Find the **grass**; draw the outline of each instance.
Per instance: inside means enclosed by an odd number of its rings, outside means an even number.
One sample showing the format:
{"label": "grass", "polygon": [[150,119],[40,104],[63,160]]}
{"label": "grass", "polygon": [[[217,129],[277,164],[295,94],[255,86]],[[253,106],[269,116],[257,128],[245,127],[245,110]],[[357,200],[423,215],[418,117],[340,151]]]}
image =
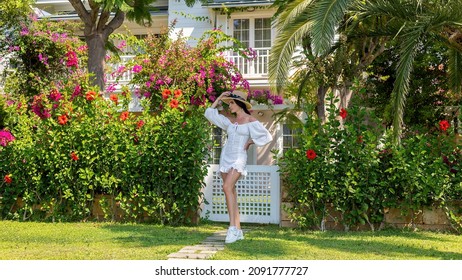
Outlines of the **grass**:
{"label": "grass", "polygon": [[[165,260],[170,253],[179,251],[182,247],[198,244],[214,232],[226,228],[225,224],[214,223],[191,227],[173,227],[144,224],[84,223],[45,223],[0,221],[0,259],[7,260],[115,260]],[[451,259],[462,260],[462,236],[448,233],[417,231],[387,230],[376,232],[333,232],[303,231],[272,226],[245,225],[250,231],[246,233],[245,240],[227,245],[225,249],[214,255],[214,260],[424,260],[446,260]]]}
{"label": "grass", "polygon": [[228,245],[226,249],[216,254],[213,259],[222,260],[306,260],[455,260],[462,260],[462,236],[453,234],[423,231],[395,230],[389,229],[376,232],[347,232],[330,231],[326,232],[312,231],[304,231],[264,226],[266,227],[256,227],[247,233],[244,240]]}
{"label": "grass", "polygon": [[223,228],[210,225],[195,227],[167,227],[156,225],[133,224],[95,223],[46,223],[24,222],[0,221],[0,259],[7,260],[131,260],[165,260],[170,253],[176,252],[185,246],[199,243],[214,232]]}

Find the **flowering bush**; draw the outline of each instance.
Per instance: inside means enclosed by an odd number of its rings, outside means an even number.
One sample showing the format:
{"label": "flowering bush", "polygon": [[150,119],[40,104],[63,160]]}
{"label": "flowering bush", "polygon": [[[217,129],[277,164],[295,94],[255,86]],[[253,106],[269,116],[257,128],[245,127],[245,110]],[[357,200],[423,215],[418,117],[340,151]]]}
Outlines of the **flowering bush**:
{"label": "flowering bush", "polygon": [[188,222],[197,208],[206,170],[203,161],[206,142],[204,137],[208,128],[199,109],[194,113],[190,112],[186,115],[180,111],[185,101],[177,94],[178,106],[167,106],[169,101],[164,101],[164,110],[156,116],[144,111],[141,115],[119,109],[128,106],[129,98],[122,96],[117,99],[118,103],[106,98],[86,84],[78,84],[79,94],[75,94],[75,87],[59,88],[60,98],[56,102],[56,95],[40,94],[41,111],[23,108],[18,112],[16,102],[6,109],[19,120],[13,131],[15,139],[3,131],[1,135],[7,145],[1,149],[0,172],[5,183],[0,192],[0,206],[2,217],[30,219],[79,220],[90,218],[92,205],[98,195],[105,195],[101,202],[108,219],[116,219],[122,212],[127,220],[141,221],[146,218],[160,223],[179,224]]}
{"label": "flowering bush", "polygon": [[[2,218],[46,220],[83,220],[92,218],[91,213],[98,201],[108,219],[123,219],[131,221],[148,220],[172,225],[189,223],[198,209],[206,170],[205,157],[209,126],[203,115],[205,108],[191,104],[192,95],[201,98],[203,93],[184,83],[163,84],[152,103],[150,97],[142,100],[144,108],[148,108],[155,103],[155,115],[149,109],[137,114],[127,110],[132,94],[126,87],[122,94],[114,94],[107,97],[97,89],[90,87],[88,76],[78,68],[83,59],[78,51],[70,52],[67,45],[65,51],[57,52],[57,60],[63,59],[57,67],[62,67],[62,75],[48,75],[46,71],[35,75],[43,80],[42,74],[49,79],[47,85],[41,84],[23,88],[9,87],[5,105],[5,129],[2,129],[0,151],[0,214]],[[156,72],[161,78],[176,72],[178,78],[191,74],[187,67],[170,69],[176,65],[165,65],[164,74],[160,71]],[[140,82],[149,69],[156,69],[150,63],[136,68]],[[44,51],[41,57],[47,57],[48,64],[52,56]],[[205,72],[213,72],[209,68],[212,64],[203,66]],[[54,43],[59,44],[51,39],[49,51]],[[160,54],[164,51],[155,49]],[[25,95],[17,94],[24,91]]]}
{"label": "flowering bush", "polygon": [[79,69],[79,56],[82,65],[85,65],[86,58],[83,43],[69,31],[74,29],[70,22],[55,22],[43,20],[37,21],[34,17],[28,21],[22,23],[20,28],[7,33],[5,40],[0,41],[0,49],[4,51],[4,55],[9,57],[9,61],[16,71],[8,76],[5,83],[5,92],[16,92],[28,97],[32,97],[42,92],[42,90],[48,90],[61,80],[67,77]]}
{"label": "flowering bush", "polygon": [[[228,50],[234,50],[244,55],[245,49],[232,47],[228,48],[220,47],[221,42],[234,40],[219,30],[212,30],[207,32],[200,38],[195,47],[187,46],[185,38],[181,37],[175,40],[170,40],[168,32],[156,37],[149,37],[143,47],[141,52],[130,65],[122,67],[113,73],[115,77],[123,75],[130,68],[134,73],[133,78],[130,83],[137,88],[135,93],[138,97],[148,99],[150,104],[149,109],[154,112],[162,111],[163,101],[170,98],[172,93],[176,90],[182,90],[183,107],[191,105],[192,107],[204,105],[207,100],[214,101],[222,92],[242,88],[248,91],[249,85],[232,63],[226,60],[222,53]],[[178,97],[173,95],[173,99],[169,102],[169,106],[175,107],[179,105],[176,101]]]}
{"label": "flowering bush", "polygon": [[249,98],[251,103],[261,104],[268,105],[274,105],[283,104],[283,100],[282,96],[270,94],[272,93],[268,90],[254,90],[254,91],[250,93]]}
{"label": "flowering bush", "polygon": [[[363,109],[355,107],[336,109],[332,94],[329,98],[328,121],[323,125],[314,117],[309,117],[304,125],[300,136],[298,148],[287,151],[279,161],[284,187],[293,206],[288,209],[289,216],[302,227],[316,227],[324,229],[327,220],[335,219],[347,229],[366,224],[373,230],[383,221],[384,210],[391,207],[402,209],[404,213],[414,214],[426,206],[436,204],[445,209],[447,214],[461,228],[462,224],[455,213],[447,207],[449,202],[454,199],[459,199],[462,193],[460,170],[461,149],[456,147],[454,136],[444,121],[441,131],[436,130],[426,133],[412,133],[403,138],[401,147],[391,148],[387,139],[381,136],[386,134],[372,115]],[[313,108],[308,106],[306,113],[310,116]]]}

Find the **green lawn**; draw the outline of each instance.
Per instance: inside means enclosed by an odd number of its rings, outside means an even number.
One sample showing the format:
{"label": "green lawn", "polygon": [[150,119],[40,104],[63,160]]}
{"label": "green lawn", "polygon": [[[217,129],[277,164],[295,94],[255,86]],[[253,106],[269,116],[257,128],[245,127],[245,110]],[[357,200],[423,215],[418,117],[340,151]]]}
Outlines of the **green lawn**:
{"label": "green lawn", "polygon": [[245,240],[228,245],[226,249],[215,255],[214,259],[227,260],[235,259],[240,260],[244,259],[249,260],[359,260],[446,260],[452,259],[462,260],[462,236],[453,234],[423,231],[393,230],[384,230],[376,232],[340,232],[330,231],[326,232],[312,231],[304,231],[265,226],[254,228],[245,235]]}
{"label": "green lawn", "polygon": [[185,246],[199,243],[214,232],[223,228],[210,225],[195,227],[167,227],[156,225],[132,224],[94,223],[44,223],[0,221],[0,259],[7,260],[113,260],[165,260],[170,253],[176,252]]}
{"label": "green lawn", "polygon": [[[193,227],[172,227],[144,224],[84,223],[45,223],[0,221],[0,259],[7,260],[27,259],[40,260],[60,259],[65,260],[111,260],[115,259],[126,260],[165,260],[170,253],[176,252],[185,246],[198,244],[214,232],[226,228],[226,224],[204,224]],[[462,236],[446,233],[417,231],[385,230],[377,232],[331,232],[303,231],[291,229],[282,229],[276,226],[263,226],[245,225],[250,230],[246,235],[246,239],[226,246],[225,250],[221,251],[214,255],[215,260],[283,260],[384,260],[401,259],[410,260],[453,259],[462,260]]]}

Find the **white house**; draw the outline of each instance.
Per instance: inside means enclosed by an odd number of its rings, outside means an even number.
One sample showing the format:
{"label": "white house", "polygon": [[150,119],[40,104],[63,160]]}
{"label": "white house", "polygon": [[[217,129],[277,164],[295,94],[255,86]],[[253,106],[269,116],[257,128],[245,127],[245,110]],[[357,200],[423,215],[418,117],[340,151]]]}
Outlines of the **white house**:
{"label": "white house", "polygon": [[[143,36],[149,34],[158,34],[174,20],[176,21],[174,36],[180,32],[184,36],[191,37],[190,44],[195,44],[194,38],[198,38],[207,30],[219,28],[227,34],[236,38],[257,52],[257,59],[250,62],[231,52],[225,55],[238,66],[244,78],[248,80],[252,90],[258,90],[269,89],[268,76],[268,60],[272,44],[276,35],[275,30],[271,28],[271,18],[276,9],[270,7],[274,1],[266,0],[211,0],[206,4],[197,3],[192,7],[188,7],[183,0],[159,0],[153,5],[158,9],[152,13],[152,26],[146,27],[129,22],[125,22],[116,32],[124,32],[129,29],[133,35]],[[249,173],[244,180],[240,180],[238,188],[240,200],[241,220],[245,222],[271,223],[280,224],[280,183],[278,169],[274,162],[272,151],[277,150],[281,154],[283,150],[294,145],[292,132],[286,125],[274,122],[273,113],[288,106],[286,105],[275,105],[271,107],[255,104],[252,113],[255,117],[265,124],[275,139],[272,143],[262,148],[254,148],[249,149],[248,165]],[[209,204],[204,205],[203,216],[216,221],[227,221],[228,217],[217,166],[219,152],[219,148],[212,152],[211,164],[206,182],[205,196]],[[62,20],[80,20],[73,8],[67,0],[36,0],[35,7],[48,14],[51,19]],[[217,142],[221,142],[223,138],[221,130],[216,128],[214,138]],[[197,21],[196,16],[208,20]]]}

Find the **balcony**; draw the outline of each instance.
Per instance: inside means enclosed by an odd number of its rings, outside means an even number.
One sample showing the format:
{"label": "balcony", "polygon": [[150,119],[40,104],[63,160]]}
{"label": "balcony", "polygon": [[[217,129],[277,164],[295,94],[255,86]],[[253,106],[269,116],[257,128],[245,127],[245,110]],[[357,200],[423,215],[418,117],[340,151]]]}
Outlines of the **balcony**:
{"label": "balcony", "polygon": [[[120,56],[121,60],[120,62],[116,63],[109,64],[106,66],[110,69],[108,74],[106,74],[106,80],[107,84],[110,84],[116,82],[116,78],[120,75],[116,75],[119,69],[124,66],[130,61],[134,58],[134,55],[127,55],[123,56]],[[132,79],[133,77],[133,73],[132,69],[127,69],[127,71],[122,72],[118,80],[119,85],[120,84],[125,84],[129,83]]]}
{"label": "balcony", "polygon": [[[225,57],[235,65],[246,80],[247,79],[252,85],[252,80],[267,81],[268,69],[268,64],[270,52],[270,48],[256,48],[252,50],[256,51],[256,58],[250,61],[242,57],[235,53],[231,52],[225,53]],[[107,83],[115,83],[115,76],[110,73],[116,73],[118,69],[122,66],[126,65],[134,56],[128,55],[126,56],[121,56],[121,61],[118,63],[110,65],[111,69],[109,74],[106,75]],[[133,74],[131,69],[127,69],[119,79],[118,84],[126,84],[133,78]]]}
{"label": "balcony", "polygon": [[253,49],[256,53],[256,58],[250,61],[244,58],[233,52],[229,52],[226,56],[229,61],[233,62],[236,67],[237,67],[244,78],[249,79],[257,79],[266,78],[268,73],[268,65],[270,52],[270,48],[257,48]]}

